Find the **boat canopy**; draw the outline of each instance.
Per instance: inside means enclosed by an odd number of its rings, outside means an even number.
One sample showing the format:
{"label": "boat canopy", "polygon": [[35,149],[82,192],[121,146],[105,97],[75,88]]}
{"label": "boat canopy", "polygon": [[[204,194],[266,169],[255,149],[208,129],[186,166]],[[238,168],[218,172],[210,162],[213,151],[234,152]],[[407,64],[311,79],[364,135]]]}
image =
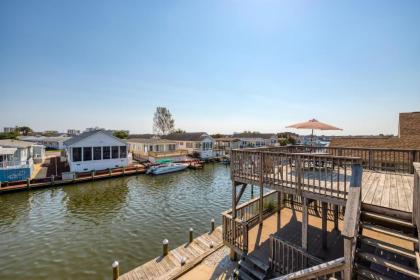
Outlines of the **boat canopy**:
{"label": "boat canopy", "polygon": [[167,163],[171,163],[173,161],[170,159],[159,159],[161,160],[157,160],[156,163],[161,164]]}

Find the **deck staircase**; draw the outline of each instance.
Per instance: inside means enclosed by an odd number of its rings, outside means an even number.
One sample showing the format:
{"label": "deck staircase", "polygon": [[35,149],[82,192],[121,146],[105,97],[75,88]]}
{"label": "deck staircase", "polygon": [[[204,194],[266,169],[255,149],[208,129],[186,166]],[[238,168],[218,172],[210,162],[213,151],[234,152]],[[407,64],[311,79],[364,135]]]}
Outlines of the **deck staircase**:
{"label": "deck staircase", "polygon": [[360,228],[360,233],[357,244],[355,264],[355,271],[358,279],[366,279],[381,280],[396,279],[400,280],[413,279],[420,279],[418,248],[417,251],[419,240],[417,234],[417,230],[411,221],[400,217],[398,218],[385,214],[381,211],[365,210],[362,206]]}
{"label": "deck staircase", "polygon": [[238,266],[234,271],[234,275],[236,279],[245,280],[262,280],[267,279],[268,274],[269,270],[269,265],[266,264],[261,261],[257,258],[250,255],[244,257],[238,262]]}

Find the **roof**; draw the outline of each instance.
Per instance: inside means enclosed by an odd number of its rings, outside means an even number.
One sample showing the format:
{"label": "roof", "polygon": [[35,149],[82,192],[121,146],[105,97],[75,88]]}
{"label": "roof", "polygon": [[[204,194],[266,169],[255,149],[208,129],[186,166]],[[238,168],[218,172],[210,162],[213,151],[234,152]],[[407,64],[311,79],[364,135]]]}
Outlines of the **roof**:
{"label": "roof", "polygon": [[241,140],[239,138],[227,137],[222,137],[220,138],[216,138],[215,141],[228,142],[237,142]]}
{"label": "roof", "polygon": [[166,135],[162,136],[163,139],[173,140],[182,141],[201,141],[205,138],[208,137],[212,138],[207,133],[203,132],[186,132],[184,133],[173,133]]}
{"label": "roof", "polygon": [[128,137],[128,139],[139,138],[139,139],[143,139],[158,138],[156,135],[152,134],[130,134]]}
{"label": "roof", "polygon": [[360,136],[358,137],[352,136],[348,137],[332,137],[329,147],[344,147],[367,148],[379,148],[402,149],[415,149],[420,150],[420,137],[416,136],[408,137],[403,138],[394,136]]}
{"label": "roof", "polygon": [[66,146],[70,146],[76,143],[93,135],[98,133],[102,133],[108,135],[108,136],[118,140],[123,143],[126,143],[126,141],[122,139],[116,137],[112,135],[112,132],[104,130],[92,130],[94,131],[90,131],[84,132],[65,141],[64,140],[64,145]]}
{"label": "roof", "polygon": [[32,146],[33,144],[34,143],[19,140],[9,139],[4,139],[0,140],[0,146],[14,148],[14,147],[19,148],[27,148]]}
{"label": "roof", "polygon": [[18,148],[5,148],[0,146],[0,155],[11,155],[15,153],[17,149]]}
{"label": "roof", "polygon": [[64,136],[18,136],[18,139],[25,141],[35,142],[42,141],[57,141],[55,142],[65,141],[71,138],[72,137]]}
{"label": "roof", "polygon": [[129,143],[141,143],[152,144],[167,143],[169,144],[176,143],[176,140],[172,140],[155,138],[131,138],[126,141]]}
{"label": "roof", "polygon": [[234,132],[233,137],[238,138],[257,138],[268,139],[274,137],[276,137],[276,134],[272,133],[235,133]]}

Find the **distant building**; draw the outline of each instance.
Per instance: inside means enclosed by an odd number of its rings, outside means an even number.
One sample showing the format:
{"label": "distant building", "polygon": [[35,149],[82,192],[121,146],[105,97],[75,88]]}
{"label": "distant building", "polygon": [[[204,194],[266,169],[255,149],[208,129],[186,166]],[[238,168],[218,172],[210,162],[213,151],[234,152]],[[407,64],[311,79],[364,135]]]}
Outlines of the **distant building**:
{"label": "distant building", "polygon": [[76,136],[80,134],[80,130],[72,129],[68,129],[67,131],[67,135],[72,136]]}
{"label": "distant building", "polygon": [[[0,182],[5,181],[12,181],[25,180],[31,177],[33,170],[34,145],[33,143],[17,140],[5,139],[0,141]],[[36,147],[36,154],[42,156],[42,147]]]}
{"label": "distant building", "polygon": [[407,113],[399,113],[399,136],[348,136],[332,137],[330,144],[330,147],[346,147],[369,148],[375,148],[379,147],[383,148],[406,149],[420,149],[420,112],[411,112]]}
{"label": "distant building", "polygon": [[109,131],[99,130],[86,132],[67,140],[64,143],[65,150],[71,172],[80,172],[97,170],[101,170],[120,167],[124,167],[128,165],[128,147],[127,142],[114,136]]}
{"label": "distant building", "polygon": [[84,132],[89,132],[101,130],[105,130],[106,129],[102,128],[95,126],[97,127],[94,127],[86,128]]}
{"label": "distant building", "polygon": [[62,136],[18,136],[18,139],[21,140],[30,142],[45,146],[47,149],[62,150],[64,149],[64,142],[72,137]]}
{"label": "distant building", "polygon": [[188,151],[179,148],[179,143],[174,140],[161,139],[151,137],[153,138],[131,138],[127,140],[129,146],[129,150],[133,155],[133,159],[143,160],[141,159],[148,160],[153,163],[157,162],[164,159],[169,159],[173,161],[181,161],[187,159]]}
{"label": "distant building", "polygon": [[219,138],[214,138],[215,144],[214,150],[216,154],[216,155],[220,156],[229,154],[232,149],[236,149],[240,148],[241,141],[239,138],[231,137],[223,137]]}
{"label": "distant building", "polygon": [[205,159],[214,157],[213,149],[214,145],[214,140],[211,136],[204,132],[188,132],[184,133],[174,133],[167,135],[161,137],[164,139],[177,141],[180,149],[187,150],[190,155],[198,154],[200,158]]}
{"label": "distant building", "polygon": [[13,132],[15,131],[15,127],[4,127],[3,130],[4,133],[8,133]]}
{"label": "distant building", "polygon": [[258,147],[273,146],[277,146],[278,144],[278,138],[276,134],[262,133],[236,133],[232,135],[235,138],[239,138],[240,140],[240,148],[249,148]]}

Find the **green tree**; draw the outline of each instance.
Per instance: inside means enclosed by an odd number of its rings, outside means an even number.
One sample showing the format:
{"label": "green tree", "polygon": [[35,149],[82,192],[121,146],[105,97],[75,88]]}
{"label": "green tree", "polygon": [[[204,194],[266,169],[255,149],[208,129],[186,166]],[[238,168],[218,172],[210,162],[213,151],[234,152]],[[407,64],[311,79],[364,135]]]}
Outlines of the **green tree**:
{"label": "green tree", "polygon": [[16,132],[7,132],[5,133],[0,133],[0,139],[16,139],[18,135],[18,133]]}
{"label": "green tree", "polygon": [[186,131],[179,128],[178,129],[172,130],[171,133],[186,133]]}
{"label": "green tree", "polygon": [[163,107],[157,107],[155,113],[154,112],[153,127],[153,131],[158,135],[165,135],[173,131],[175,122],[170,112],[167,108]]}
{"label": "green tree", "polygon": [[27,126],[22,126],[20,127],[16,127],[16,129],[15,129],[18,133],[23,135],[27,135],[32,132],[34,131],[29,127]]}
{"label": "green tree", "polygon": [[127,139],[129,134],[126,131],[120,130],[116,131],[114,131],[113,134],[114,136],[119,138],[122,139]]}

